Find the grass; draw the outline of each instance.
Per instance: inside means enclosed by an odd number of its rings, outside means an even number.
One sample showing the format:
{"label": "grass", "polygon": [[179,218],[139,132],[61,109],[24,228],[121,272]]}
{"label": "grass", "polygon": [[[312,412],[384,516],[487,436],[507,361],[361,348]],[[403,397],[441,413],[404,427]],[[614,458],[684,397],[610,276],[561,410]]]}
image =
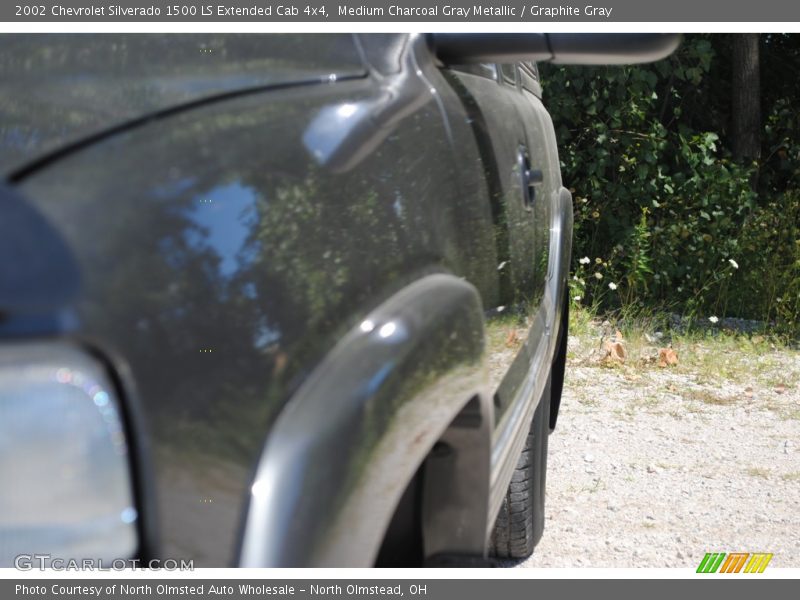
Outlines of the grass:
{"label": "grass", "polygon": [[684,393],[684,397],[693,400],[701,402],[705,404],[720,406],[728,406],[736,403],[737,399],[731,396],[721,396],[704,389],[691,389]]}
{"label": "grass", "polygon": [[800,471],[793,471],[795,472],[786,473],[781,475],[781,478],[786,481],[800,481]]}
{"label": "grass", "polygon": [[783,420],[800,420],[800,408],[790,408],[789,410],[785,409],[780,412],[780,418]]}
{"label": "grass", "polygon": [[590,406],[594,407],[600,405],[600,400],[595,397],[582,397],[578,399],[578,403],[586,406]]}
{"label": "grass", "polygon": [[628,400],[626,407],[627,411],[632,414],[638,411],[645,410],[652,410],[656,408],[661,404],[659,399],[653,396],[638,396]]}
{"label": "grass", "polygon": [[689,405],[684,407],[683,408],[683,413],[701,414],[705,412],[702,408],[698,403],[693,403]]}
{"label": "grass", "polygon": [[569,323],[570,335],[574,335],[579,337],[583,337],[591,334],[594,330],[594,324],[598,317],[596,308],[587,308],[573,304],[570,307]]}
{"label": "grass", "polygon": [[747,474],[752,477],[756,477],[764,479],[769,479],[772,472],[768,469],[760,467],[749,467],[745,470]]}
{"label": "grass", "polygon": [[680,467],[681,466],[675,464],[663,462],[657,462],[656,465],[659,468],[663,470],[670,470],[679,469]]}
{"label": "grass", "polygon": [[778,415],[781,420],[800,420],[800,406],[788,403],[783,399],[783,395],[771,394],[763,400],[763,407],[768,410]]}
{"label": "grass", "polygon": [[[591,357],[585,358],[584,365],[609,367],[620,370],[629,376],[655,368],[659,348],[670,347],[678,354],[678,365],[668,368],[678,373],[691,375],[697,384],[717,386],[721,380],[741,386],[761,386],[774,390],[781,388],[786,392],[800,388],[800,353],[782,338],[762,332],[748,334],[704,326],[686,327],[680,331],[670,330],[668,315],[639,308],[621,310],[608,314],[599,315],[596,309],[573,305],[571,309],[570,335],[581,339],[580,347],[600,349],[603,341],[608,339],[618,331],[622,334],[628,357],[624,364],[601,362]],[[734,405],[740,398],[694,390],[690,394],[692,399],[705,404],[723,406]],[[792,361],[782,360],[778,353],[791,353],[798,358]],[[659,339],[655,332],[659,332],[663,335]],[[573,354],[572,359],[581,359]],[[686,390],[677,390],[682,395]]]}
{"label": "grass", "polygon": [[[770,342],[763,338],[755,340],[745,334],[722,333],[717,335],[691,333],[678,336],[674,343],[678,352],[684,356],[683,366],[697,374],[700,383],[712,383],[722,378],[741,384],[753,383],[761,385],[768,384],[767,379],[774,378],[773,370],[780,367],[780,363],[775,357],[775,351],[791,351],[787,348]],[[798,377],[795,372],[792,377]]]}
{"label": "grass", "polygon": [[592,485],[588,486],[584,486],[581,490],[583,492],[587,492],[591,494],[595,493],[599,491],[607,489],[607,485],[599,478],[597,478]]}

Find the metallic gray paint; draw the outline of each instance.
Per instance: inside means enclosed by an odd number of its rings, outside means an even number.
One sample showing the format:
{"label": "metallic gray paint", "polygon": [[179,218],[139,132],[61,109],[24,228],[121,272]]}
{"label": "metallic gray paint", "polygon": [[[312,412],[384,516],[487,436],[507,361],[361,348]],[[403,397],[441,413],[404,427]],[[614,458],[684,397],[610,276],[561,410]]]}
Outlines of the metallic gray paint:
{"label": "metallic gray paint", "polygon": [[[252,487],[241,560],[241,566],[368,566],[373,563],[393,511],[405,488],[426,455],[471,398],[488,398],[483,369],[483,320],[480,299],[472,286],[451,275],[431,275],[409,285],[369,314],[343,338],[294,395],[277,420],[264,448]],[[430,554],[445,551],[448,537],[454,549],[462,549],[464,534],[486,519],[484,499],[488,488],[488,462],[481,478],[479,464],[471,460],[457,469],[450,484],[448,510],[460,505],[452,489],[459,479],[470,478],[471,500],[458,516],[459,527],[447,527]],[[480,421],[484,426],[471,429],[470,446],[487,458],[490,426],[488,414]],[[470,550],[481,553],[484,541],[480,534]]]}
{"label": "metallic gray paint", "polygon": [[17,177],[16,171],[30,163],[115,128],[179,106],[186,106],[240,92],[300,83],[327,82],[336,78],[366,76],[366,69],[352,36],[344,34],[318,35],[312,49],[301,35],[212,34],[175,35],[109,34],[78,35],[72,34],[0,35],[0,171]]}
{"label": "metallic gray paint", "polygon": [[[552,126],[532,95],[488,78],[476,88],[457,84],[467,76],[439,70],[422,37],[384,36],[388,56],[378,61],[376,45],[354,37],[371,70],[368,77],[312,85],[292,84],[258,93],[212,98],[117,128],[23,172],[18,187],[64,239],[84,279],[69,332],[53,327],[50,335],[65,334],[105,355],[125,394],[138,402],[137,443],[153,459],[142,487],[155,506],[146,512],[162,542],[151,546],[153,554],[194,558],[198,567],[236,564],[243,533],[242,561],[248,564],[369,564],[409,475],[422,463],[439,434],[454,448],[453,496],[431,486],[425,496],[427,554],[478,552],[492,523],[519,441],[539,398],[552,357],[556,307],[563,297],[572,215],[560,187]],[[503,385],[504,409],[488,448],[493,411],[478,365],[484,358],[481,312],[509,304],[527,307],[533,327]],[[516,151],[520,144],[553,161],[544,168],[543,221],[521,207]],[[354,333],[370,314],[394,306],[406,322],[408,338],[398,346]],[[250,498],[257,465],[281,475],[266,505]],[[458,415],[471,398],[478,398],[480,427],[461,429]],[[514,124],[535,116],[544,122],[546,136]],[[320,130],[325,113],[344,118],[339,130]],[[358,375],[348,382],[330,363],[343,361]],[[397,299],[427,308],[407,315]],[[313,37],[308,37],[309,52],[296,58],[314,64]],[[320,427],[321,438],[302,438],[305,427]],[[335,70],[346,73],[351,63],[343,58]],[[354,390],[357,382],[374,382],[374,388]],[[467,448],[484,448],[483,461]]]}
{"label": "metallic gray paint", "polygon": [[491,212],[481,191],[462,189],[462,164],[457,161],[438,102],[427,88],[428,100],[396,123],[378,147],[350,170],[334,171],[317,162],[302,140],[320,110],[381,99],[384,89],[372,79],[283,89],[210,103],[135,126],[66,156],[28,176],[19,186],[29,200],[60,232],[75,257],[84,283],[74,307],[76,327],[71,335],[118,361],[141,405],[143,442],[153,457],[152,486],[162,543],[156,554],[194,558],[196,566],[234,564],[238,529],[262,445],[281,409],[349,327],[391,295],[429,272],[451,272],[465,277],[490,299],[496,278],[492,241]]}
{"label": "metallic gray paint", "polygon": [[27,315],[48,314],[67,306],[77,295],[80,283],[80,276],[71,253],[56,228],[11,187],[0,184],[0,258],[0,315],[13,313]]}

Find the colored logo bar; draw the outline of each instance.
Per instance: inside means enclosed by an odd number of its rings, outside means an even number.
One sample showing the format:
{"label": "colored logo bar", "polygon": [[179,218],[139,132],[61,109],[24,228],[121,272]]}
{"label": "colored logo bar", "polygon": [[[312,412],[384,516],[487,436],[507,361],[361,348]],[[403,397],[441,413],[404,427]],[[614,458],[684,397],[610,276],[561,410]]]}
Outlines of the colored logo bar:
{"label": "colored logo bar", "polygon": [[696,571],[698,573],[763,573],[766,568],[773,557],[773,553],[743,553],[706,553],[704,557],[701,561]]}

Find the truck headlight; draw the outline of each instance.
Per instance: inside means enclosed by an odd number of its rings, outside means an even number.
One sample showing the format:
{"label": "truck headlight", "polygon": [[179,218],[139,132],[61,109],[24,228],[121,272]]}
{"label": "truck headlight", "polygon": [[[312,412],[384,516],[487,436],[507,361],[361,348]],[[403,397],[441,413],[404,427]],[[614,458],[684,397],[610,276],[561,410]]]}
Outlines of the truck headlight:
{"label": "truck headlight", "polygon": [[42,343],[0,344],[0,566],[12,566],[15,556],[22,554],[49,554],[54,558],[72,559],[91,558],[105,560],[133,557],[138,545],[135,508],[125,431],[114,388],[102,365],[90,356],[65,343]]}

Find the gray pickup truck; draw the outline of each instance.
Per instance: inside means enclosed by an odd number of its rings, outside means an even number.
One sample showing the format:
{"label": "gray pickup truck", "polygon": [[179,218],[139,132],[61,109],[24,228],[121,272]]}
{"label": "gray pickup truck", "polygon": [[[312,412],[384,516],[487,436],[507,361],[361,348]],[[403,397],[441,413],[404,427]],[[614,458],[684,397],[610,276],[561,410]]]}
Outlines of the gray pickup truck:
{"label": "gray pickup truck", "polygon": [[196,566],[343,566],[456,564],[488,557],[528,557],[543,533],[547,438],[556,424],[565,366],[572,214],[571,194],[562,184],[553,125],[543,103],[536,61],[592,64],[653,61],[669,54],[679,42],[673,35],[486,34],[432,35],[9,34],[0,36],[0,484],[0,563],[12,566],[20,555],[45,554],[55,559],[191,559]]}

